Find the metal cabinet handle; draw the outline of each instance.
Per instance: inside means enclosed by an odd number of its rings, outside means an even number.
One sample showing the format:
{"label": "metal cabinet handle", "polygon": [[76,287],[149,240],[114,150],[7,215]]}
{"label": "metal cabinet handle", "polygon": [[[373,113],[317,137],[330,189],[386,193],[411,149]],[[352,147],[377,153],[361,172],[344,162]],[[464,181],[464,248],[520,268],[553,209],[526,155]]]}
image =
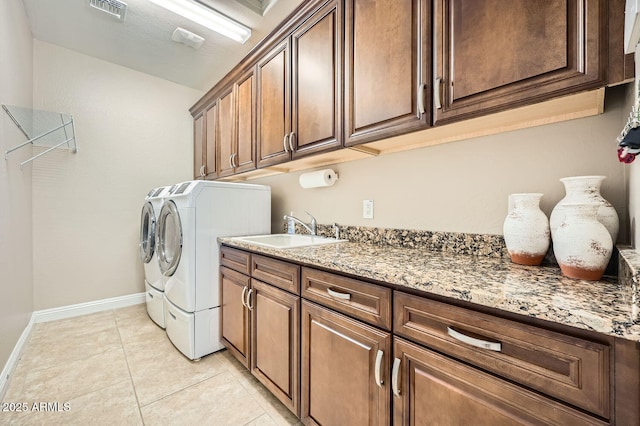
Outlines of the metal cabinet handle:
{"label": "metal cabinet handle", "polygon": [[439,76],[435,81],[434,88],[434,104],[436,109],[441,109],[442,107],[441,90],[442,80]]}
{"label": "metal cabinet handle", "polygon": [[251,311],[253,310],[253,307],[251,303],[251,298],[253,291],[253,289],[249,289],[248,294],[247,292],[246,304],[247,308]]}
{"label": "metal cabinet handle", "polygon": [[293,132],[292,131],[289,135],[289,147],[291,152],[294,152],[295,150],[293,144],[294,139],[295,141],[295,133]]}
{"label": "metal cabinet handle", "polygon": [[241,297],[241,301],[244,307],[246,307],[248,310],[249,307],[246,302],[246,293],[248,289],[248,287],[244,285]]}
{"label": "metal cabinet handle", "polygon": [[233,153],[235,154],[232,154],[232,164],[233,168],[237,168],[238,166],[236,161],[237,157],[237,153]]}
{"label": "metal cabinet handle", "polygon": [[418,87],[417,97],[418,105],[418,112],[421,114],[425,114],[426,110],[425,109],[425,104],[424,100],[425,100],[426,85],[421,83]]}
{"label": "metal cabinet handle", "polygon": [[205,177],[205,167],[207,166],[203,165],[202,165],[200,169],[200,175],[201,177]]}
{"label": "metal cabinet handle", "polygon": [[399,397],[401,393],[399,387],[399,373],[401,361],[399,358],[395,358],[394,361],[392,369],[392,388],[393,394],[397,397]]}
{"label": "metal cabinet handle", "polygon": [[447,331],[448,335],[455,339],[472,346],[480,348],[494,351],[499,352],[501,351],[501,343],[491,342],[479,339],[474,338],[463,334],[447,326]]}
{"label": "metal cabinet handle", "polygon": [[327,289],[327,293],[331,296],[335,298],[336,298],[349,301],[351,298],[351,294],[347,293],[343,293],[334,291],[328,288]]}
{"label": "metal cabinet handle", "polygon": [[377,385],[382,388],[382,386],[384,383],[383,379],[381,377],[382,362],[384,354],[382,350],[378,350],[377,353],[375,363],[375,380]]}
{"label": "metal cabinet handle", "polygon": [[229,167],[232,168],[233,168],[233,154],[229,156]]}
{"label": "metal cabinet handle", "polygon": [[287,153],[289,152],[287,146],[287,139],[289,136],[289,134],[285,134],[284,138],[283,139],[283,144],[284,152]]}

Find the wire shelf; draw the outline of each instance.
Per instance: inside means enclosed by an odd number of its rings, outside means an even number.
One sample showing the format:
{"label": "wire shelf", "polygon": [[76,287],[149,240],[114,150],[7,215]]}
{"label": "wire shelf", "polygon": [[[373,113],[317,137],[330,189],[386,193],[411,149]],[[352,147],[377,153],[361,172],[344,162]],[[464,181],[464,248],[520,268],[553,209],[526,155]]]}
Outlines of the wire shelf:
{"label": "wire shelf", "polygon": [[9,154],[21,148],[30,144],[38,146],[47,147],[47,149],[21,163],[20,168],[25,165],[55,149],[67,149],[75,153],[78,149],[75,136],[75,129],[72,115],[66,114],[7,105],[2,105],[3,109],[28,140],[12,148],[5,151],[5,161]]}

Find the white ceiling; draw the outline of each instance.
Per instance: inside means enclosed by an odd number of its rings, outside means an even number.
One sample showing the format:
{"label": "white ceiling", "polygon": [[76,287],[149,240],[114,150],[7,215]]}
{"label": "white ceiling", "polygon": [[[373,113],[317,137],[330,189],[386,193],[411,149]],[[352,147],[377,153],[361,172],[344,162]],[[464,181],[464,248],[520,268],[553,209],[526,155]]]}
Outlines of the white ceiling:
{"label": "white ceiling", "polygon": [[[243,0],[200,0],[222,13],[252,28],[252,35],[248,42],[242,45],[170,12],[146,0],[123,0],[128,4],[124,23],[102,12],[90,7],[87,0],[23,0],[34,38],[200,90],[208,90],[239,62],[248,52],[300,4],[303,0],[273,0],[264,17],[241,4]],[[171,36],[176,27],[182,27],[205,38],[204,44],[197,50],[182,44],[171,41]],[[251,0],[249,4],[255,4],[265,0]]]}

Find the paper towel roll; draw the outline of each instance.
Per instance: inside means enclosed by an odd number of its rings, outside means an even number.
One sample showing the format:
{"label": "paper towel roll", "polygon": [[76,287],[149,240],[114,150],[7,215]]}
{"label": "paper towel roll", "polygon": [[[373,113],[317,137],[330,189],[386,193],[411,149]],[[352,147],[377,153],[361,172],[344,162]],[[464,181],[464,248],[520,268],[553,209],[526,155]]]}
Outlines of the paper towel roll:
{"label": "paper towel roll", "polygon": [[337,174],[331,169],[326,169],[318,171],[306,173],[300,175],[299,180],[300,186],[303,188],[308,188],[325,187],[330,186],[334,184],[338,178]]}

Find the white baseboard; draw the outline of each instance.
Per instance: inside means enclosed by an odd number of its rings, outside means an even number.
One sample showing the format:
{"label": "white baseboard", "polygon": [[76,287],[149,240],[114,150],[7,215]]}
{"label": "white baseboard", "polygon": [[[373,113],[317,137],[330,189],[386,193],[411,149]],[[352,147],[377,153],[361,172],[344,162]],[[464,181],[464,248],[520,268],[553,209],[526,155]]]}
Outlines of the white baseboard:
{"label": "white baseboard", "polygon": [[135,294],[66,306],[56,308],[41,310],[33,312],[28,323],[16,344],[7,361],[2,371],[0,378],[0,401],[2,401],[6,392],[7,385],[10,377],[13,373],[35,324],[68,318],[114,309],[145,303],[146,301],[145,292]]}
{"label": "white baseboard", "polygon": [[39,323],[46,322],[68,318],[114,309],[145,303],[146,302],[145,293],[139,293],[130,295],[123,296],[83,303],[36,311],[32,314],[35,318],[35,323]]}
{"label": "white baseboard", "polygon": [[3,400],[6,392],[9,379],[13,373],[21,356],[35,323],[33,314],[32,314],[28,323],[21,335],[3,368],[0,378],[0,401]]}

